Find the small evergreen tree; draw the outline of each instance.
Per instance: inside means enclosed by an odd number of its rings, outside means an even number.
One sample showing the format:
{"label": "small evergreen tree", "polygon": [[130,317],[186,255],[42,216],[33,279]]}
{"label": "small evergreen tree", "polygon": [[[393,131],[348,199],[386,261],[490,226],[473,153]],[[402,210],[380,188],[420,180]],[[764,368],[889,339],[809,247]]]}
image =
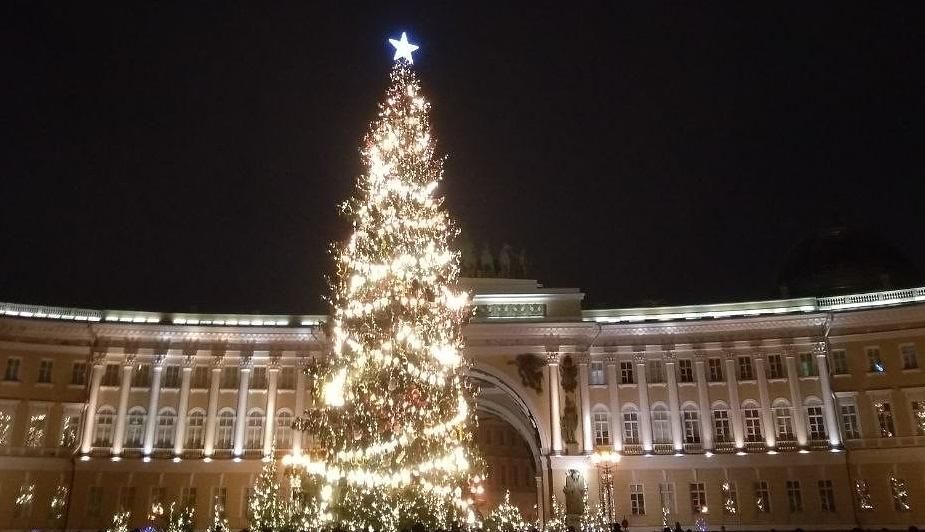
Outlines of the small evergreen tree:
{"label": "small evergreen tree", "polygon": [[194,509],[188,506],[179,509],[176,502],[172,502],[170,506],[166,532],[194,532]]}
{"label": "small evergreen tree", "polygon": [[493,510],[489,514],[482,525],[485,532],[522,532],[527,529],[527,525],[518,507],[510,503],[510,492],[506,491],[503,501]]}
{"label": "small evergreen tree", "polygon": [[224,508],[220,504],[215,504],[213,508],[212,517],[208,530],[208,532],[230,532],[230,528],[224,512]]}
{"label": "small evergreen tree", "polygon": [[248,501],[248,517],[249,525],[252,530],[263,532],[275,532],[282,529],[287,524],[287,514],[285,506],[280,496],[280,488],[277,478],[277,469],[276,462],[272,460],[264,465]]}

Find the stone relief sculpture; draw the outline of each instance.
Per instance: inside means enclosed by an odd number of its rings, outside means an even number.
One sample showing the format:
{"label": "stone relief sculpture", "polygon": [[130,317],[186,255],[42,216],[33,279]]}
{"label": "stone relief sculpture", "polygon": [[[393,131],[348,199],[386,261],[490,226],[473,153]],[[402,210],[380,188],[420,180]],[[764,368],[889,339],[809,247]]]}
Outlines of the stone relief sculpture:
{"label": "stone relief sculpture", "polygon": [[578,470],[570,469],[566,475],[565,484],[563,491],[566,503],[566,513],[569,515],[577,515],[582,514],[584,510],[583,505],[583,496],[586,488],[584,480]]}
{"label": "stone relief sculpture", "polygon": [[561,428],[563,441],[568,444],[578,443],[575,436],[578,424],[578,415],[577,406],[575,398],[575,392],[577,388],[577,367],[571,355],[565,355],[562,360],[559,367],[561,385],[564,392],[564,397],[563,401],[564,407],[561,420]]}
{"label": "stone relief sculpture", "polygon": [[495,261],[490,249],[487,244],[483,248],[480,260],[480,273],[490,276],[495,273]]}
{"label": "stone relief sculpture", "polygon": [[521,379],[522,385],[528,388],[534,389],[538,394],[542,392],[543,375],[542,370],[545,364],[542,358],[534,354],[518,354],[514,361],[508,363],[511,364],[516,364],[518,368],[518,373]]}
{"label": "stone relief sculpture", "polygon": [[511,255],[513,251],[512,247],[506,243],[502,247],[498,255],[499,271],[500,277],[505,278],[511,277],[512,271],[512,264]]}
{"label": "stone relief sculpture", "polygon": [[566,355],[563,359],[559,368],[562,389],[567,393],[574,393],[577,387],[577,367],[571,355]]}

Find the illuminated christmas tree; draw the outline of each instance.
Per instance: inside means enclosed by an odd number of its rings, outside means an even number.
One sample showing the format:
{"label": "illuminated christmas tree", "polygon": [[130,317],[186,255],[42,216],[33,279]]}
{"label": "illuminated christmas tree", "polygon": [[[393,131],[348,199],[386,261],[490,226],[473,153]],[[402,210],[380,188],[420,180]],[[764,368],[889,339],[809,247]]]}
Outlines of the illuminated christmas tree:
{"label": "illuminated christmas tree", "polygon": [[166,532],[192,532],[195,530],[194,523],[194,509],[189,506],[179,507],[175,501],[170,506],[167,525]]}
{"label": "illuminated christmas tree", "polygon": [[128,521],[130,515],[130,511],[121,511],[113,515],[112,522],[110,526],[105,532],[129,532]]}
{"label": "illuminated christmas tree", "polygon": [[264,465],[247,502],[247,511],[249,526],[252,530],[261,531],[275,531],[284,527],[287,521],[286,505],[281,498],[279,484],[277,478],[277,471],[276,462],[271,460]]}
{"label": "illuminated christmas tree", "polygon": [[211,522],[208,528],[208,532],[230,532],[231,530],[225,515],[224,508],[218,504],[214,504]]}
{"label": "illuminated christmas tree", "polygon": [[510,502],[510,492],[506,491],[503,501],[493,510],[489,514],[484,520],[482,528],[485,532],[522,532],[529,528],[518,507],[517,507]]}
{"label": "illuminated christmas tree", "polygon": [[429,106],[410,64],[414,48],[403,33],[401,40],[391,40],[397,51],[388,89],[362,148],[365,171],[358,179],[354,196],[343,208],[353,227],[352,236],[336,250],[336,274],[332,284],[331,357],[311,371],[315,405],[297,425],[312,434],[320,449],[305,455],[287,457],[287,464],[303,467],[307,473],[321,479],[318,499],[322,520],[352,530],[390,531],[417,523],[429,528],[447,527],[462,520],[475,519],[466,493],[472,468],[470,416],[470,397],[461,350],[461,326],[469,316],[468,295],[457,291],[458,255],[450,246],[457,233],[436,191],[442,176],[442,159],[436,155],[428,117]]}

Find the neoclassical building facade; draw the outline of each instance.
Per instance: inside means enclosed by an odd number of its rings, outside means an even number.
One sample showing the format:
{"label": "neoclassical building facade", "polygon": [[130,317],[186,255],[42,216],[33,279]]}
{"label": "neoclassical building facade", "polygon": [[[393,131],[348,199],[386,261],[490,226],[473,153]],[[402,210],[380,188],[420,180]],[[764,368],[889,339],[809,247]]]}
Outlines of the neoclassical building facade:
{"label": "neoclassical building facade", "polygon": [[[925,288],[832,296],[676,307],[582,310],[583,293],[575,289],[548,289],[530,280],[470,279],[477,312],[464,331],[472,378],[480,385],[477,410],[485,422],[478,439],[487,453],[492,476],[482,506],[490,506],[509,487],[525,513],[542,521],[550,516],[553,497],[571,513],[579,512],[583,489],[592,503],[603,503],[614,520],[626,520],[633,530],[657,530],[665,520],[690,528],[701,516],[711,528],[727,530],[901,528],[925,522],[925,382],[919,360],[925,345]],[[217,315],[95,310],[0,303],[0,517],[0,529],[100,530],[118,509],[131,510],[133,526],[143,526],[154,502],[180,501],[196,507],[198,526],[205,527],[213,503],[222,504],[233,527],[246,527],[245,497],[264,461],[310,450],[312,436],[290,429],[294,419],[310,405],[304,367],[314,357],[325,357],[324,316]]]}

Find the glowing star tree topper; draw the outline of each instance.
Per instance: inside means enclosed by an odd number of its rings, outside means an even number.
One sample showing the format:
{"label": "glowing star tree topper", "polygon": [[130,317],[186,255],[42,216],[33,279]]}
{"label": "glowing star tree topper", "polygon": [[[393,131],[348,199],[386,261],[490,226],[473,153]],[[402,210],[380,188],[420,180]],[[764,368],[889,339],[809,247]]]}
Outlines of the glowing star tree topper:
{"label": "glowing star tree topper", "polygon": [[413,64],[412,52],[416,51],[420,47],[410,43],[407,38],[406,32],[402,32],[401,38],[397,40],[395,39],[389,39],[390,44],[395,48],[393,60],[396,61],[403,59],[407,60],[409,64]]}
{"label": "glowing star tree topper", "polygon": [[332,284],[332,307],[329,331],[333,352],[310,371],[314,407],[296,425],[311,434],[316,446],[302,455],[286,457],[286,465],[299,467],[318,485],[312,507],[317,507],[318,521],[349,530],[395,531],[418,523],[428,529],[448,528],[462,521],[475,522],[468,491],[479,471],[472,450],[470,390],[462,347],[461,327],[470,315],[468,294],[457,290],[459,255],[451,246],[457,232],[436,190],[443,174],[443,158],[437,156],[429,122],[429,105],[411,68],[411,53],[416,47],[403,38],[391,41],[397,50],[388,88],[362,147],[365,169],[343,211],[352,225],[352,235],[335,249],[336,271]]}

